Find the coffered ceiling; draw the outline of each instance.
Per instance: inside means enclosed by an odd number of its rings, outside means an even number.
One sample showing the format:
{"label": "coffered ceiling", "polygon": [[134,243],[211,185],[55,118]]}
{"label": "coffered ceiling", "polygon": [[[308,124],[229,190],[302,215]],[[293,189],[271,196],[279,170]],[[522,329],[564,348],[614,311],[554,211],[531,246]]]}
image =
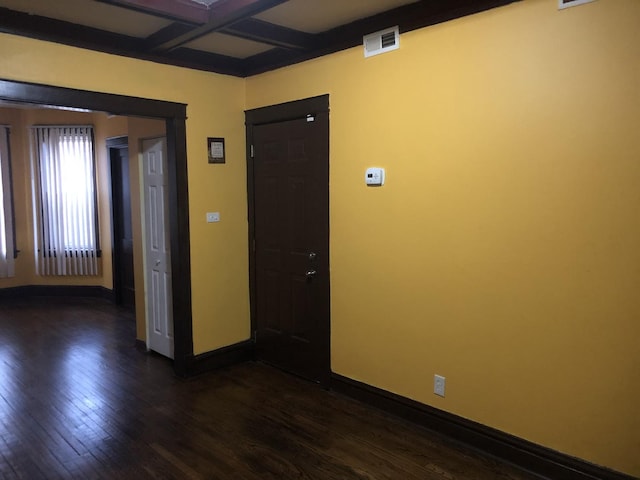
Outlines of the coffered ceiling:
{"label": "coffered ceiling", "polygon": [[228,0],[0,0],[0,31],[50,41],[136,58],[243,77],[253,75],[361,44],[363,35],[398,25],[401,33],[468,15],[511,3],[518,0]]}

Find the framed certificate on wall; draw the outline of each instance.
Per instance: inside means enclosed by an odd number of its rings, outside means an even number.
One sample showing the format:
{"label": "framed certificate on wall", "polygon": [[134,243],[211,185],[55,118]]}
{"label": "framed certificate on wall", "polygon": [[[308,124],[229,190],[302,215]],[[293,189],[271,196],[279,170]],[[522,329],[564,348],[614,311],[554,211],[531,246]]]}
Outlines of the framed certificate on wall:
{"label": "framed certificate on wall", "polygon": [[224,138],[218,137],[208,137],[208,163],[213,164],[225,164],[225,143]]}

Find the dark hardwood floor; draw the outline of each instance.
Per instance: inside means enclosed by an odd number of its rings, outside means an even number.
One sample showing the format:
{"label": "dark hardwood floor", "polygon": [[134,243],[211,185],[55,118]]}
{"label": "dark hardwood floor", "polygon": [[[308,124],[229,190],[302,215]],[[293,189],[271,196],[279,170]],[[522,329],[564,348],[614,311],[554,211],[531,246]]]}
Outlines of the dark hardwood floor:
{"label": "dark hardwood floor", "polygon": [[4,479],[248,479],[384,479],[413,480],[498,479],[525,480],[538,478],[443,440],[429,432],[337,394],[326,391],[261,364],[248,363],[185,380],[174,376],[170,361],[156,355],[140,353],[134,346],[134,322],[131,315],[104,301],[44,298],[27,300],[0,300],[0,476]]}

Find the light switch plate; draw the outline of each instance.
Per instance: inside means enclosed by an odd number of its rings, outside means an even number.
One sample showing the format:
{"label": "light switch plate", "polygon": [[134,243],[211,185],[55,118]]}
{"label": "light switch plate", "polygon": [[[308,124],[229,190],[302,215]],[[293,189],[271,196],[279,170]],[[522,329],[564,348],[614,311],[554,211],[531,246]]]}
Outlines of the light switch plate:
{"label": "light switch plate", "polygon": [[446,380],[444,376],[439,375],[435,374],[437,375],[434,375],[434,393],[439,396],[444,397],[445,395],[445,382]]}
{"label": "light switch plate", "polygon": [[220,220],[220,216],[219,212],[208,212],[206,215],[207,224],[208,223],[212,223],[219,222]]}

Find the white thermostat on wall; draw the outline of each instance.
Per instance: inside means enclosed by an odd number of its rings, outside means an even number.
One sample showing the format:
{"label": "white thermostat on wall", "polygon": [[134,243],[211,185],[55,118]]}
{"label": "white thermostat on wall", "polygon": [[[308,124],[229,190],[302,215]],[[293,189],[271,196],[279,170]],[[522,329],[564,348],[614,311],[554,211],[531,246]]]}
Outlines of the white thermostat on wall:
{"label": "white thermostat on wall", "polygon": [[371,167],[366,170],[365,178],[365,182],[367,186],[380,186],[384,185],[385,177],[385,172],[384,168],[375,167]]}

